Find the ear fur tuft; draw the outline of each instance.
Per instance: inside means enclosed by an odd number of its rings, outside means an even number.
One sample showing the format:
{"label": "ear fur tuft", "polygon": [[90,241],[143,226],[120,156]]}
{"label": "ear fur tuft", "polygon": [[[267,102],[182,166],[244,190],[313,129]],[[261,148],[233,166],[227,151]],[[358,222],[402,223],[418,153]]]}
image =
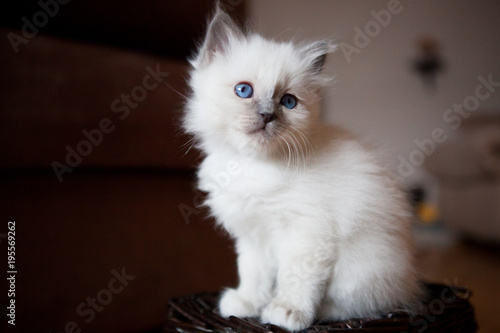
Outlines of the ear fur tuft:
{"label": "ear fur tuft", "polygon": [[245,36],[242,30],[223,9],[219,1],[217,1],[214,14],[208,25],[207,33],[195,59],[190,61],[194,68],[202,68],[210,64],[218,53],[226,53],[232,40],[242,39]]}
{"label": "ear fur tuft", "polygon": [[310,44],[303,48],[304,56],[305,56],[305,60],[309,62],[312,73],[317,73],[321,72],[324,66],[326,59],[327,54],[335,51],[337,47],[331,40],[321,40]]}

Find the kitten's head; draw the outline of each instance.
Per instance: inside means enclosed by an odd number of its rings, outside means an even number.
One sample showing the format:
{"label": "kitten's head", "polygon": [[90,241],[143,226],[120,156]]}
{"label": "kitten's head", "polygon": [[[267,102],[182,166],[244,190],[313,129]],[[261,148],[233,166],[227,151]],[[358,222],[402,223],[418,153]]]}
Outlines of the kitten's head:
{"label": "kitten's head", "polygon": [[292,43],[280,43],[267,40],[257,35],[246,33],[237,26],[225,12],[218,8],[209,25],[205,39],[197,55],[191,62],[193,67],[190,80],[192,95],[188,101],[184,121],[185,130],[194,136],[203,150],[208,153],[214,149],[229,149],[243,154],[259,156],[286,156],[303,151],[306,147],[311,130],[318,118],[320,101],[319,90],[330,82],[330,78],[321,73],[327,53],[335,48],[329,41],[322,41],[298,47]]}

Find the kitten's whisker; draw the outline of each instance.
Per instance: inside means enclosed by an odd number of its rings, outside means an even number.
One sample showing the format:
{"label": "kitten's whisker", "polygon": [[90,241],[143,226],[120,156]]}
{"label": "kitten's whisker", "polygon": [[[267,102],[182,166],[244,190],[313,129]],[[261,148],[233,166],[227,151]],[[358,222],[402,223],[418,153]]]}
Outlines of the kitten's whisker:
{"label": "kitten's whisker", "polygon": [[298,131],[297,130],[297,134],[301,137],[302,141],[304,144],[304,146],[300,143],[296,136],[291,131],[290,133],[293,138],[294,144],[296,147],[297,154],[296,159],[296,165],[298,168],[299,164],[299,159],[302,160],[302,163],[305,170],[307,162],[308,157],[308,153],[306,141],[304,139],[303,134]]}
{"label": "kitten's whisker", "polygon": [[180,148],[183,150],[187,148],[187,150],[185,151],[183,156],[186,156],[190,151],[192,149],[196,142],[196,137],[193,137],[188,140],[188,141],[183,144],[182,144]]}
{"label": "kitten's whisker", "polygon": [[290,141],[293,148],[293,152],[292,150],[293,155],[292,158],[293,166],[296,168],[298,162],[299,150],[296,144],[296,140],[294,138],[293,133],[288,133],[289,135]]}
{"label": "kitten's whisker", "polygon": [[279,140],[283,142],[286,144],[288,151],[288,155],[285,150],[285,155],[287,155],[287,166],[286,170],[288,170],[289,167],[291,162],[292,150],[288,141],[286,137],[280,134],[278,134],[281,140]]}
{"label": "kitten's whisker", "polygon": [[297,152],[295,167],[298,170],[300,166],[300,162],[303,161],[304,161],[304,151],[302,148],[302,146],[296,136],[292,134],[295,142],[295,145]]}
{"label": "kitten's whisker", "polygon": [[282,149],[283,155],[284,156],[286,156],[287,155],[284,143],[283,142],[284,139],[282,135],[278,134],[279,138],[280,138],[279,142]]}
{"label": "kitten's whisker", "polygon": [[284,140],[288,148],[288,153],[287,170],[288,170],[290,166],[293,153],[293,149],[292,148],[288,142],[287,138],[285,137],[284,136]]}
{"label": "kitten's whisker", "polygon": [[292,139],[293,145],[295,149],[295,168],[298,169],[300,160],[302,159],[302,149],[300,149],[300,146],[298,141],[294,134],[291,132]]}
{"label": "kitten's whisker", "polygon": [[166,82],[162,82],[162,84],[163,84],[173,91],[174,92],[176,93],[187,100],[188,100],[188,97],[177,90],[167,83]]}
{"label": "kitten's whisker", "polygon": [[181,148],[183,148],[183,149],[188,146],[192,146],[195,142],[196,141],[196,137],[195,136],[191,136],[193,137],[190,137],[188,141],[186,141],[183,145],[182,143]]}
{"label": "kitten's whisker", "polygon": [[308,160],[311,155],[315,156],[315,153],[312,145],[310,140],[305,136],[301,130],[297,130],[297,132],[301,137],[304,143],[304,146],[306,150]]}
{"label": "kitten's whisker", "polygon": [[295,141],[292,136],[291,138],[290,136],[290,143],[292,147],[292,154],[290,157],[291,165],[295,167],[297,164],[297,158],[298,152]]}

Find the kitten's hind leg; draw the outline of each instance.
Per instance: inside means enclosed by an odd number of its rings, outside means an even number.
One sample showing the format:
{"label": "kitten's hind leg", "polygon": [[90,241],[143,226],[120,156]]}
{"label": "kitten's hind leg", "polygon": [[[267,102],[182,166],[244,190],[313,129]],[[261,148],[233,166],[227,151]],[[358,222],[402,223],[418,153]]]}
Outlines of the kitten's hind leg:
{"label": "kitten's hind leg", "polygon": [[266,258],[259,247],[245,240],[239,239],[237,243],[238,261],[238,271],[240,282],[237,289],[227,289],[223,294],[219,303],[219,309],[221,314],[225,317],[233,316],[242,317],[259,317],[262,309],[269,301],[274,283],[275,272],[267,262]]}

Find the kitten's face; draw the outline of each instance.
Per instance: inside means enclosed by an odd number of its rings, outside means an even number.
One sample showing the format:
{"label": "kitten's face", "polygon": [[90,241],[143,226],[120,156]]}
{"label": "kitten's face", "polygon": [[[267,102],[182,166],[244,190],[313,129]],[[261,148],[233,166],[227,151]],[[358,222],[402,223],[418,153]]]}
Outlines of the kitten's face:
{"label": "kitten's face", "polygon": [[318,48],[329,46],[325,43],[317,43],[304,48],[298,48],[290,43],[278,43],[265,40],[257,35],[245,36],[228,19],[227,15],[219,13],[219,23],[216,16],[212,22],[204,44],[197,59],[193,61],[194,69],[191,74],[191,86],[194,92],[188,103],[185,126],[188,132],[196,135],[206,149],[214,145],[225,146],[244,154],[271,155],[286,155],[299,152],[307,142],[310,130],[318,115],[319,109],[318,89],[326,82],[320,72],[325,53]]}

